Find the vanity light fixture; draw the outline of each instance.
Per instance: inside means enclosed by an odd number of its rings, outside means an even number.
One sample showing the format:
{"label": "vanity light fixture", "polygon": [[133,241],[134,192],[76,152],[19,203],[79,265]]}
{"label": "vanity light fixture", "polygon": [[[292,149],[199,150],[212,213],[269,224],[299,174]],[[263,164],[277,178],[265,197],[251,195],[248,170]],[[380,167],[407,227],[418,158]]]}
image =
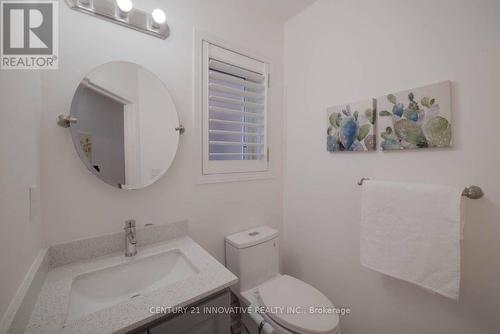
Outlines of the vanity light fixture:
{"label": "vanity light fixture", "polygon": [[165,40],[169,35],[170,31],[166,19],[165,12],[160,9],[156,9],[151,13],[143,11],[134,7],[131,0],[66,0],[66,3],[74,10],[116,23],[127,27]]}
{"label": "vanity light fixture", "polygon": [[166,20],[166,16],[163,10],[159,9],[154,9],[152,12],[152,28],[157,29],[159,29],[160,28],[162,24],[164,24]]}
{"label": "vanity light fixture", "polygon": [[127,17],[129,13],[133,8],[133,5],[131,0],[116,0],[116,4],[118,9],[118,14],[120,18],[127,18]]}

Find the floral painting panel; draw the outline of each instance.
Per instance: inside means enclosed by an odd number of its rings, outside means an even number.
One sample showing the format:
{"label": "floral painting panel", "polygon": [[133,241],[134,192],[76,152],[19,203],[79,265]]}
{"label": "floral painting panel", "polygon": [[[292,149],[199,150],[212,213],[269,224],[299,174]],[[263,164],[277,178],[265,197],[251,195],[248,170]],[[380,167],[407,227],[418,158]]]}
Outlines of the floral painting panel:
{"label": "floral painting panel", "polygon": [[375,120],[376,118],[376,107],[374,99],[364,100],[364,101],[331,107],[327,109],[327,152],[362,151],[372,151],[376,150]]}
{"label": "floral painting panel", "polygon": [[383,150],[395,150],[451,147],[452,141],[451,118],[451,81],[444,82],[388,95],[379,98],[377,102],[379,113],[378,127],[380,132],[380,145]]}

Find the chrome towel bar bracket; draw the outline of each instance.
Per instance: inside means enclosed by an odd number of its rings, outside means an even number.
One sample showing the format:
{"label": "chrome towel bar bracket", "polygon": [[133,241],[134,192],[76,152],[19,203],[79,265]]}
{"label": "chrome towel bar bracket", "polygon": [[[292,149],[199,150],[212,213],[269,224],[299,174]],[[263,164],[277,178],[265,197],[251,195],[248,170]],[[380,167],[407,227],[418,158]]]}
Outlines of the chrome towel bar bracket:
{"label": "chrome towel bar bracket", "polygon": [[464,196],[471,199],[479,199],[483,197],[484,195],[483,191],[480,187],[472,185],[472,186],[467,187],[463,190],[462,195],[463,196]]}
{"label": "chrome towel bar bracket", "polygon": [[[483,197],[484,193],[480,187],[472,185],[473,186],[466,187],[463,191],[461,195],[470,199],[479,199]],[[363,177],[356,183],[360,186],[361,186],[363,185],[364,181],[370,180],[369,178]]]}

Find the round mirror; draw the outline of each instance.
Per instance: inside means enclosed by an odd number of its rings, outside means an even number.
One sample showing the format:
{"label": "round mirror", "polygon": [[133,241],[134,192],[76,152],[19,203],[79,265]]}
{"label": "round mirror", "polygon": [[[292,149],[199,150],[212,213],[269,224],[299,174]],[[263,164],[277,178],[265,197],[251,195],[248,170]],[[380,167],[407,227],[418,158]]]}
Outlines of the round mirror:
{"label": "round mirror", "polygon": [[112,62],[100,66],[89,73],[80,83],[72,101],[70,116],[72,138],[76,149],[82,161],[92,173],[105,182],[115,187],[123,189],[138,189],[150,185],[159,179],[167,170],[173,161],[177,150],[179,139],[179,121],[175,106],[169,93],[164,85],[154,74],[140,66],[129,62]]}

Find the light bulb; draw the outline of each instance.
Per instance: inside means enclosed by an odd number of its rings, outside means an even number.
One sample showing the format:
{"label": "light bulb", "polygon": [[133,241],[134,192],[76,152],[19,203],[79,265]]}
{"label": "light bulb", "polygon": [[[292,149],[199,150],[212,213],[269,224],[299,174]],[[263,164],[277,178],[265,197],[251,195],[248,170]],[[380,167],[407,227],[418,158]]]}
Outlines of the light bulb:
{"label": "light bulb", "polygon": [[165,23],[166,19],[166,16],[163,10],[159,9],[154,9],[152,12],[152,20],[153,18],[152,26],[157,29],[159,28],[161,24]]}
{"label": "light bulb", "polygon": [[120,16],[122,17],[126,17],[133,7],[132,1],[130,0],[116,0],[116,3],[118,7]]}

